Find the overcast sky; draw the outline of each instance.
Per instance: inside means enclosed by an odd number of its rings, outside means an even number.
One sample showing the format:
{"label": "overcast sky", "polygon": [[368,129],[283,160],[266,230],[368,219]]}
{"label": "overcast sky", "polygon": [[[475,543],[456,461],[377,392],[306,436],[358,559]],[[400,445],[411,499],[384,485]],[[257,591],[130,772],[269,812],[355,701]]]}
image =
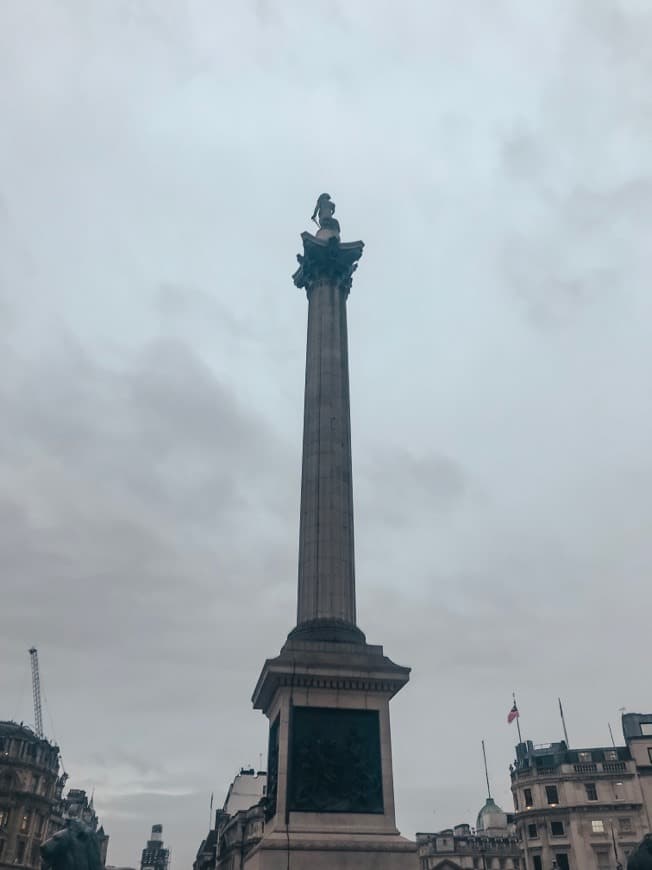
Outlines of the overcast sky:
{"label": "overcast sky", "polygon": [[175,870],[188,868],[208,825],[210,791],[221,804],[233,774],[266,751],[266,721],[249,700],[264,659],[278,653],[295,615],[306,299],[289,279],[317,194],[331,192],[345,239],[367,243],[348,304],[349,315],[359,624],[394,660],[413,668],[411,683],[391,702],[398,825],[406,835],[474,820],[485,797],[480,740],[485,738],[495,796],[507,808],[515,731],[505,720],[516,690],[524,736],[542,742],[561,738],[556,696],[564,700],[573,745],[608,744],[608,721],[619,734],[618,709],[652,710],[649,675],[652,544],[651,288],[652,256],[652,17],[649,0],[486,0],[185,2],[176,0],[6,0],[0,4],[0,565],[0,718],[32,721],[28,646],[38,645],[47,700],[46,731],[59,741],[72,786],[92,789],[110,838],[109,863],[136,866],[152,823],[162,823]]}

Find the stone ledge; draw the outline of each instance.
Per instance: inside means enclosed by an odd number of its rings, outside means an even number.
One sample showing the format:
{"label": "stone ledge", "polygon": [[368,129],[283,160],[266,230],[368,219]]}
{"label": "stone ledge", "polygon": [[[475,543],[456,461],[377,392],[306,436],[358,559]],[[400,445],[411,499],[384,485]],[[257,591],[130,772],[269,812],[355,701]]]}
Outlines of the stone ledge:
{"label": "stone ledge", "polygon": [[287,852],[289,836],[290,851],[324,851],[391,852],[414,853],[417,849],[416,842],[410,841],[398,834],[357,835],[344,832],[337,834],[322,835],[321,839],[315,838],[315,833],[298,834],[292,831],[286,832],[277,829],[274,833],[263,837],[256,849],[282,850]]}
{"label": "stone ledge", "polygon": [[383,654],[382,646],[331,644],[322,643],[313,645],[307,643],[295,646],[287,643],[278,657],[266,660],[252,696],[253,708],[267,711],[278,688],[293,687],[333,690],[374,692],[392,697],[409,681],[410,669],[396,664]]}

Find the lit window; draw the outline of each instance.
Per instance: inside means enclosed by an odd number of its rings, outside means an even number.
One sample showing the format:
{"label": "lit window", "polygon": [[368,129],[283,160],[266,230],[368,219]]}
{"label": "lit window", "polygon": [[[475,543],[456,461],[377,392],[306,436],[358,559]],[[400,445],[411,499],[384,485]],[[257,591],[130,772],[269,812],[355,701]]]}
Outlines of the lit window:
{"label": "lit window", "polygon": [[552,785],[545,787],[546,793],[547,803],[550,805],[556,805],[559,803],[558,790],[556,786]]}
{"label": "lit window", "polygon": [[601,820],[592,820],[591,824],[593,833],[604,833],[604,822]]}
{"label": "lit window", "polygon": [[585,786],[586,790],[587,800],[592,801],[596,801],[598,798],[597,791],[597,787],[595,783],[587,783]]}
{"label": "lit window", "polygon": [[20,831],[23,833],[27,833],[29,829],[31,814],[28,810],[22,817],[20,825]]}

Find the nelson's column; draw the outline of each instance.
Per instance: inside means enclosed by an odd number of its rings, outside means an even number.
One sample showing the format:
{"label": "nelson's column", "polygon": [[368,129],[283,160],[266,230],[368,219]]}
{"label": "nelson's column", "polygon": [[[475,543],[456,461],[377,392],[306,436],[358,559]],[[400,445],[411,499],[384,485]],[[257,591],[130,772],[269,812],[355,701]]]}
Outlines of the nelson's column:
{"label": "nelson's column", "polygon": [[389,700],[409,681],[409,671],[384,656],[382,647],[368,644],[356,621],[351,444],[346,305],[354,272],[363,250],[363,242],[342,243],[334,204],[327,193],[320,195],[313,217],[320,226],[316,234],[302,233],[303,250],[294,279],[295,286],[307,289],[308,313],[299,551],[297,623],[277,657],[266,661],[253,694],[253,705],[269,718],[268,787],[265,830],[261,842],[246,856],[246,870],[303,870],[417,868],[416,845],[400,836],[395,821],[389,710]]}

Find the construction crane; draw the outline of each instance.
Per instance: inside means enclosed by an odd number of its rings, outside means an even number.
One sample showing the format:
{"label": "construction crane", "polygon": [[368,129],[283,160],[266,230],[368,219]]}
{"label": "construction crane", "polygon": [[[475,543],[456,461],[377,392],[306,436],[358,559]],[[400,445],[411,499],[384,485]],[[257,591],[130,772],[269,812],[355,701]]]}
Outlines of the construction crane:
{"label": "construction crane", "polygon": [[31,663],[34,713],[35,727],[36,734],[39,738],[43,738],[43,723],[41,697],[39,668],[38,659],[38,650],[33,646],[29,651]]}

